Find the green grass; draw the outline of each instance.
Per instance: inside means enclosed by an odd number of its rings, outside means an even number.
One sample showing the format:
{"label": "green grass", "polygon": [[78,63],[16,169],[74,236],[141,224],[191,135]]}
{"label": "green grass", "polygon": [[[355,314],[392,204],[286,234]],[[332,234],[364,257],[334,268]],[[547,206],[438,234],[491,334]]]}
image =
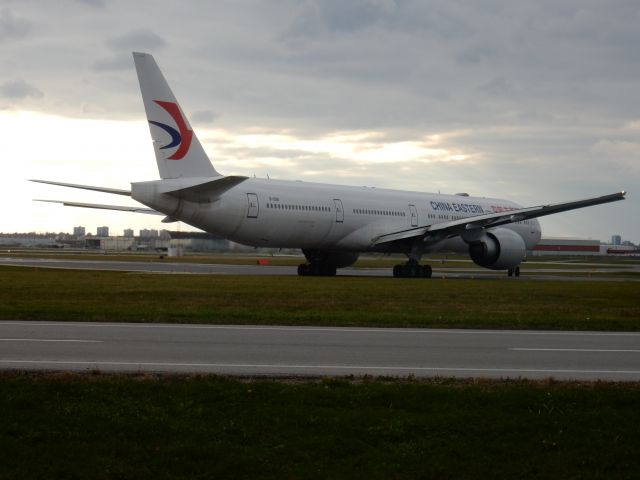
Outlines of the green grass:
{"label": "green grass", "polygon": [[231,276],[157,275],[117,272],[59,270],[17,267],[0,267],[0,319],[160,322],[362,326],[508,328],[603,330],[640,330],[640,282],[584,282],[507,280],[409,279],[344,277],[326,278],[284,276]]}
{"label": "green grass", "polygon": [[636,478],[640,469],[640,386],[636,384],[584,384],[435,380],[419,382],[326,380],[316,381],[233,380],[216,377],[140,376],[2,373],[0,377],[0,478],[21,480],[33,478],[105,479],[224,478],[234,479],[331,478],[401,479],[406,478]]}

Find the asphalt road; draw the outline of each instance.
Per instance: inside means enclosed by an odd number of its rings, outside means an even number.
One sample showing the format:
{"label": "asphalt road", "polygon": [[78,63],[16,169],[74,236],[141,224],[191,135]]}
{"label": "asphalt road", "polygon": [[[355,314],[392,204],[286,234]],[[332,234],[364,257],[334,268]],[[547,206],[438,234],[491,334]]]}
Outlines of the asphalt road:
{"label": "asphalt road", "polygon": [[[297,275],[297,268],[292,266],[218,264],[178,263],[169,261],[163,262],[150,262],[82,260],[32,258],[0,257],[0,265],[46,268],[124,271],[145,273],[227,275]],[[589,270],[582,270],[583,274],[575,275],[579,270],[564,268],[559,264],[552,269],[527,269],[519,279],[544,280],[589,281],[640,281],[640,278],[614,276],[613,274],[623,272],[640,272],[640,265],[625,265],[617,267],[596,266],[598,275],[589,275]],[[507,279],[506,271],[493,271],[472,266],[456,268],[440,268],[435,261],[432,265],[434,270],[433,278]],[[339,276],[363,276],[386,277],[392,276],[392,268],[346,268],[337,270]]]}
{"label": "asphalt road", "polygon": [[444,330],[243,326],[52,322],[4,321],[0,323],[0,369],[153,372],[191,372],[262,376],[335,376],[356,375],[433,377],[546,378],[592,380],[640,380],[640,333]]}

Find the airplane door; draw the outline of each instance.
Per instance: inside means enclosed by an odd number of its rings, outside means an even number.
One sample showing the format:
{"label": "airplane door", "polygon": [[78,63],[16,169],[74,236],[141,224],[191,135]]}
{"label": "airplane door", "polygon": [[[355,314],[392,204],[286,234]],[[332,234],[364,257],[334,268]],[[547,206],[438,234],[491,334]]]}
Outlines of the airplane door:
{"label": "airplane door", "polygon": [[413,227],[417,227],[418,225],[418,214],[415,205],[409,205],[410,215],[411,226]]}
{"label": "airplane door", "polygon": [[257,194],[253,193],[247,193],[248,203],[247,218],[257,218],[259,211],[259,206]]}
{"label": "airplane door", "polygon": [[334,202],[336,210],[336,223],[340,223],[344,222],[344,212],[342,202],[340,199],[334,199]]}

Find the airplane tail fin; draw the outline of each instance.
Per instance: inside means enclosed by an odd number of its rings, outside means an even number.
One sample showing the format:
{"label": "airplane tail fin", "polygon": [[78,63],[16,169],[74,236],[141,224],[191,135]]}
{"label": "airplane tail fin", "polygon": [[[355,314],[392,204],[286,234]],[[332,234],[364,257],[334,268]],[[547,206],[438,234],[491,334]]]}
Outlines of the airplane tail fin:
{"label": "airplane tail fin", "polygon": [[214,168],[184,114],[152,55],[144,53],[134,52],[133,55],[148,122],[153,142],[159,172],[162,179],[168,179],[184,177],[212,177],[221,176]]}

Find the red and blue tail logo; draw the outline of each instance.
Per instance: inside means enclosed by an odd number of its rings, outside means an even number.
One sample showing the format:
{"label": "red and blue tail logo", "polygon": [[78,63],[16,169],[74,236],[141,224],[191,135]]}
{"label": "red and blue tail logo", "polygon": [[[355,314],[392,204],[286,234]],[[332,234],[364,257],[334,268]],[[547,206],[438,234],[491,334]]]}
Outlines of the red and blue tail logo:
{"label": "red and blue tail logo", "polygon": [[180,160],[188,153],[193,135],[193,131],[188,129],[177,104],[172,102],[154,100],[154,102],[163,108],[173,119],[178,128],[178,130],[169,125],[155,121],[149,120],[150,123],[163,129],[171,136],[171,142],[159,148],[161,149],[168,149],[178,147],[177,150],[167,159],[174,160]]}

